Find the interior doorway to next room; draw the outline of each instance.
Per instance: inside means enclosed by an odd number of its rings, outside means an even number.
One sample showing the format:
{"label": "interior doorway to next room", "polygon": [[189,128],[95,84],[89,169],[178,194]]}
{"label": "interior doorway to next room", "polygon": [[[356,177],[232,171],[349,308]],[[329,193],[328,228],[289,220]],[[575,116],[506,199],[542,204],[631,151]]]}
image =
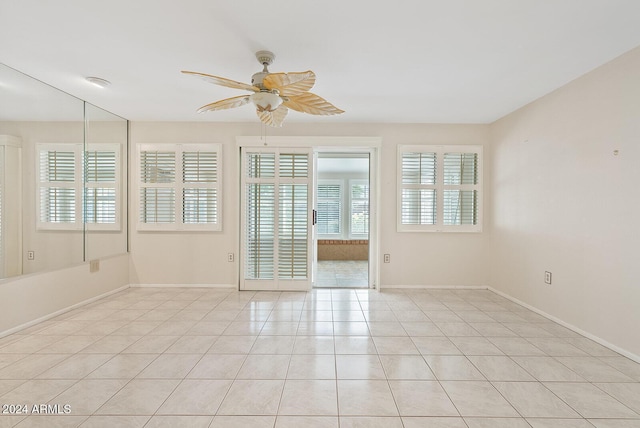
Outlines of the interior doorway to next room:
{"label": "interior doorway to next room", "polygon": [[318,152],[316,178],[316,206],[317,212],[315,241],[317,264],[314,286],[318,288],[369,288],[369,278],[370,190],[370,154],[366,152]]}

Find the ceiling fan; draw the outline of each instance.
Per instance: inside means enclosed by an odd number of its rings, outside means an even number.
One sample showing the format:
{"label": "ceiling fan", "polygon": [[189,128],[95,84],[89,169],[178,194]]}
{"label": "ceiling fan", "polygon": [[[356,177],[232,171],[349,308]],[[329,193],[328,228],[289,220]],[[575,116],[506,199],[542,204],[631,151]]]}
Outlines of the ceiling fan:
{"label": "ceiling fan", "polygon": [[275,127],[281,127],[289,109],[315,115],[335,115],[345,112],[322,98],[310,92],[315,82],[315,75],[313,71],[282,73],[270,73],[268,67],[275,60],[275,55],[268,51],[259,51],[255,54],[257,59],[263,66],[263,70],[252,75],[251,85],[220,77],[207,74],[189,71],[182,71],[182,73],[202,78],[208,82],[227,87],[253,92],[252,94],[228,98],[199,107],[198,112],[213,111],[239,107],[252,102],[256,107],[256,111],[260,120],[267,125]]}

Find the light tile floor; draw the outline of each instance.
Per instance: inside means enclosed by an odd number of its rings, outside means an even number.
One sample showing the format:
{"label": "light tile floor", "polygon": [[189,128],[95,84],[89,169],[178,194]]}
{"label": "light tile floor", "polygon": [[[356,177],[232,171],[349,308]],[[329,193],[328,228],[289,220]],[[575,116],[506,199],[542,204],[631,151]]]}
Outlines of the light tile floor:
{"label": "light tile floor", "polygon": [[360,261],[350,260],[346,261],[338,260],[323,260],[318,262],[317,267],[317,277],[315,287],[320,288],[368,288],[369,284],[368,279],[368,261]]}
{"label": "light tile floor", "polygon": [[[312,427],[565,428],[640,428],[640,365],[489,291],[411,290],[377,291],[322,288],[308,293],[258,292],[180,288],[131,288],[0,340],[0,427],[271,427]],[[46,412],[69,413],[65,415],[34,414],[34,408]]]}

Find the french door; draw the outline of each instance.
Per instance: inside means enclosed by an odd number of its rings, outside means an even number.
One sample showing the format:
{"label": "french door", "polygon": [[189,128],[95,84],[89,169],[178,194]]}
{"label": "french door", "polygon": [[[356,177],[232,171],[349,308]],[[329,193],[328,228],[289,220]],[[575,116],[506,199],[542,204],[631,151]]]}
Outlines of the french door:
{"label": "french door", "polygon": [[241,269],[240,290],[307,290],[311,289],[312,275],[311,263],[313,254],[312,223],[311,219],[313,195],[313,156],[310,148],[242,148],[241,159],[242,182],[241,187]]}

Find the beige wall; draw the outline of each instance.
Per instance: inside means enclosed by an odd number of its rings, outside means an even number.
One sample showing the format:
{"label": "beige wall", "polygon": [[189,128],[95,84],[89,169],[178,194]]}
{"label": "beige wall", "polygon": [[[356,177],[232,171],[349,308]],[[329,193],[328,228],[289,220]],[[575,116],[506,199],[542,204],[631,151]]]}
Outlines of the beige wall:
{"label": "beige wall", "polygon": [[[239,239],[239,151],[234,137],[261,135],[262,126],[257,121],[253,124],[132,122],[131,130],[132,187],[130,216],[131,232],[130,243],[132,261],[131,284],[208,284],[237,286],[239,275],[238,257]],[[380,137],[382,141],[380,167],[380,253],[391,253],[391,264],[380,264],[381,286],[451,285],[488,285],[488,264],[486,259],[488,243],[488,233],[469,234],[407,233],[396,233],[396,164],[397,144],[474,144],[487,145],[489,127],[485,125],[372,124],[301,124],[289,122],[281,129],[267,129],[267,140],[281,136],[311,136]],[[136,144],[144,143],[180,143],[219,143],[223,145],[223,228],[222,232],[202,233],[140,232],[136,230],[138,197],[135,181],[138,169],[135,163]],[[227,262],[228,252],[236,253],[236,263]]]}
{"label": "beige wall", "polygon": [[125,254],[100,260],[100,271],[93,273],[89,273],[89,263],[83,263],[72,267],[0,280],[0,337],[5,334],[29,325],[35,321],[45,319],[52,314],[62,312],[73,306],[119,289],[128,286],[129,277],[129,254]]}
{"label": "beige wall", "polygon": [[[627,351],[640,355],[640,269],[638,245],[640,241],[640,202],[638,187],[640,180],[640,83],[640,47],[496,122],[491,127],[493,177],[486,184],[491,190],[491,285],[497,289]],[[553,283],[549,286],[544,283],[544,271],[552,271]]]}

